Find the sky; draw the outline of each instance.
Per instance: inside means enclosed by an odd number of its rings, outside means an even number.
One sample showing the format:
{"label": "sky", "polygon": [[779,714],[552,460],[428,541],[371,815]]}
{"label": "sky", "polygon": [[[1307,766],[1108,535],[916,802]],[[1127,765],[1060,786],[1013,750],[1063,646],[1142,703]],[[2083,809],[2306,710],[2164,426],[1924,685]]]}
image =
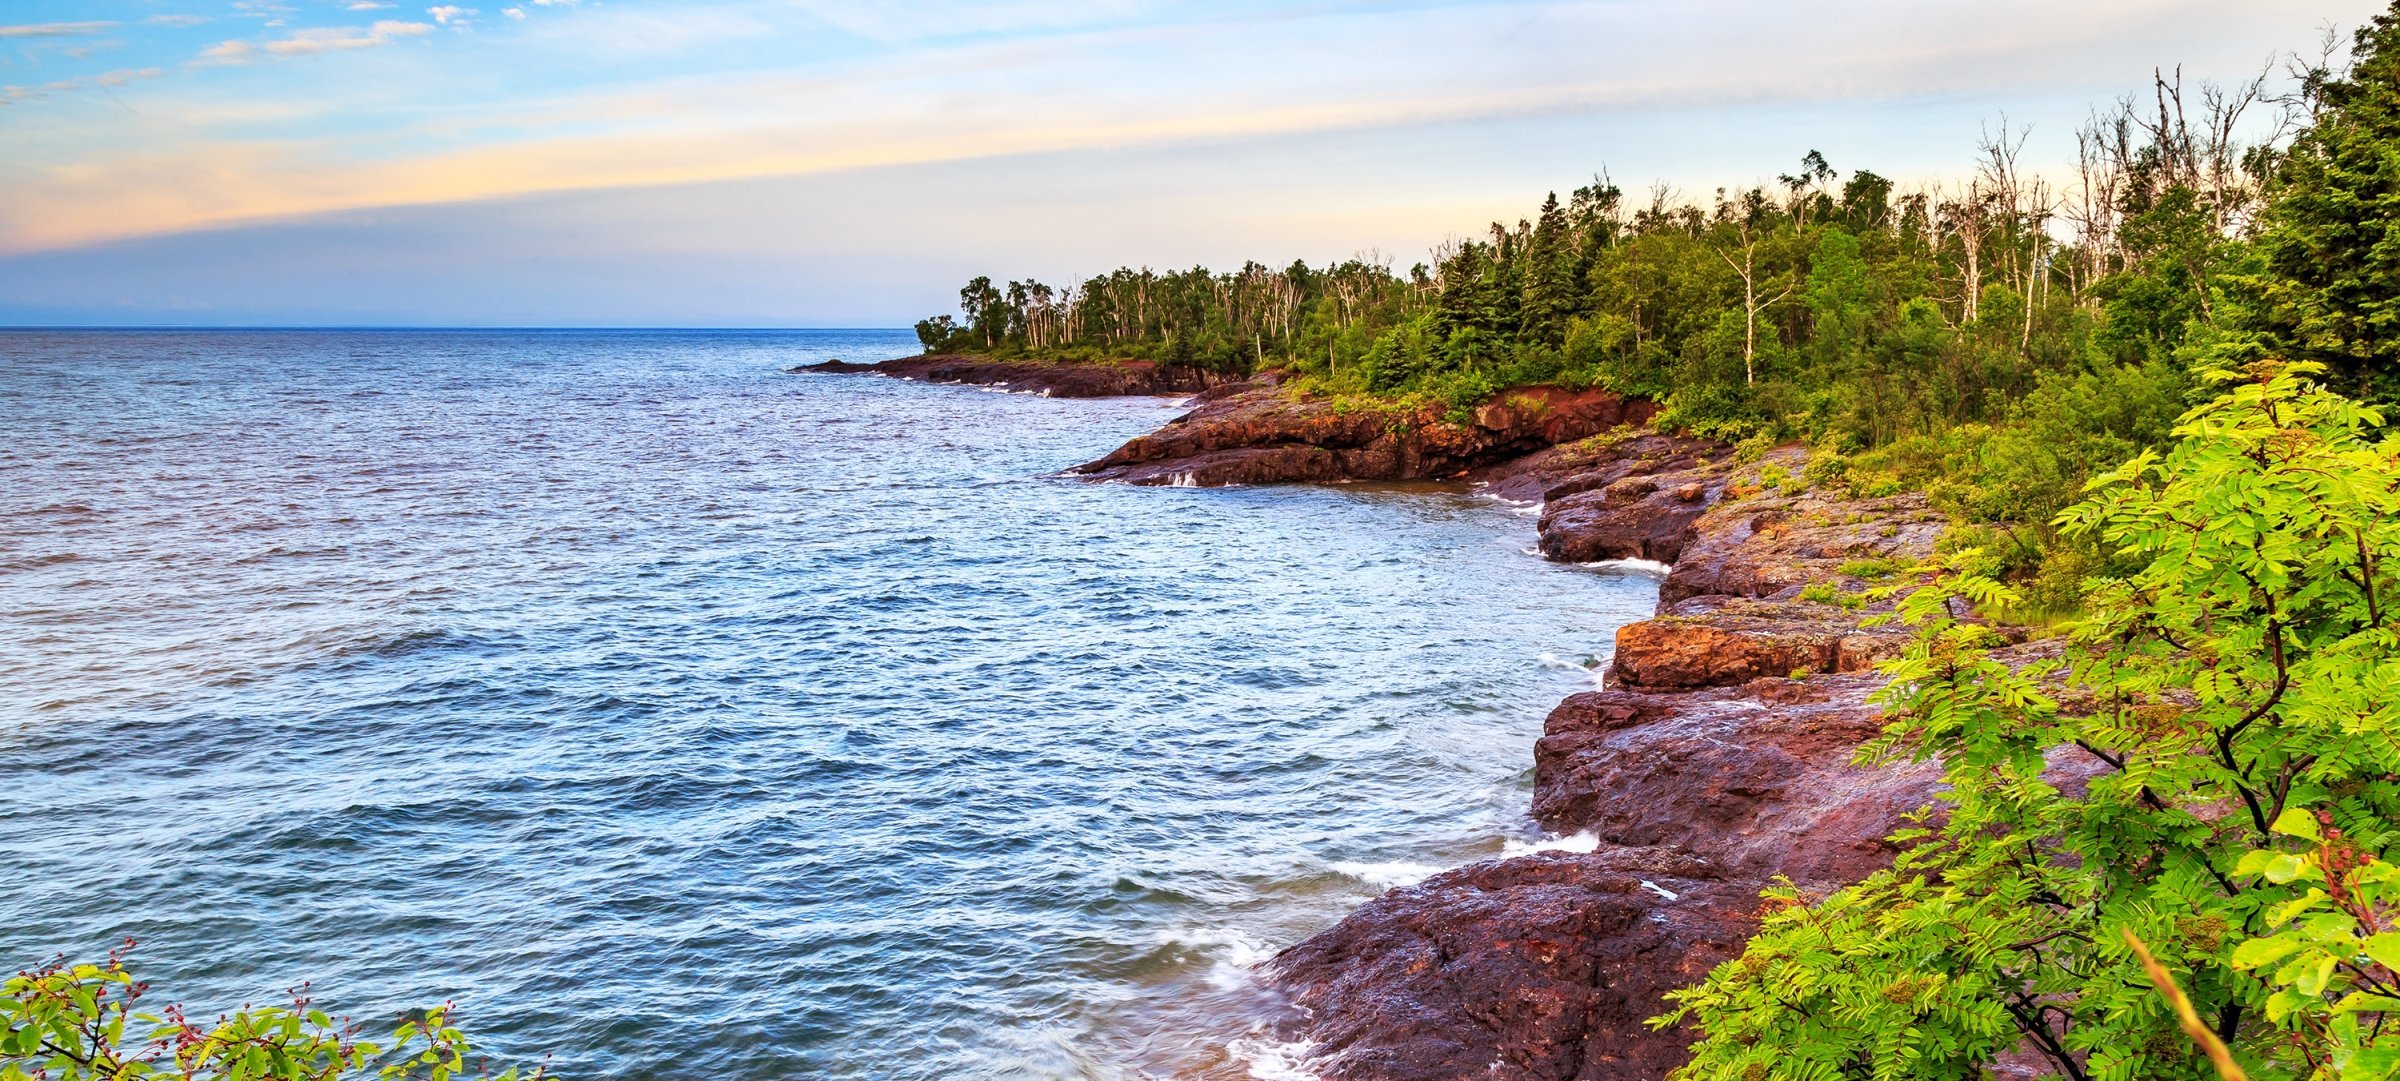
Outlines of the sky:
{"label": "sky", "polygon": [[2026,160],[2061,169],[2090,110],[2180,65],[2186,80],[2237,81],[2383,9],[2373,0],[1560,0],[1315,0],[991,0],[133,0],[0,0],[0,325],[902,326],[955,305],[957,285],[974,274],[1065,282],[1115,266],[1319,262],[1378,252],[1405,268],[1446,238],[1528,215],[1543,196],[1607,175],[1634,193],[1662,182],[1692,200],[1790,172],[1807,151],[1915,184],[1966,174],[1980,132],[2003,121],[2030,131]]}

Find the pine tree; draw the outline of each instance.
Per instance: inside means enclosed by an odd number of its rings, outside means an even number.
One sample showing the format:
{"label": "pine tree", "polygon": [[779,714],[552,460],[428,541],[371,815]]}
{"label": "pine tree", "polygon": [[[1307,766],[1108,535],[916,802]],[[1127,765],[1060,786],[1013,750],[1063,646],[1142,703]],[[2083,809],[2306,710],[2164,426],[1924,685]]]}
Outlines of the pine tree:
{"label": "pine tree", "polygon": [[2275,176],[2275,199],[2257,239],[2267,272],[2249,283],[2258,293],[2256,318],[2271,353],[2326,364],[2337,387],[2373,402],[2400,401],[2400,3],[2358,31],[2354,67],[2348,77],[2322,86],[2322,113],[2284,157]]}
{"label": "pine tree", "polygon": [[1524,257],[1526,266],[1522,320],[1526,338],[1555,347],[1564,340],[1568,322],[1576,310],[1580,285],[1576,271],[1578,256],[1567,214],[1554,192],[1543,202]]}

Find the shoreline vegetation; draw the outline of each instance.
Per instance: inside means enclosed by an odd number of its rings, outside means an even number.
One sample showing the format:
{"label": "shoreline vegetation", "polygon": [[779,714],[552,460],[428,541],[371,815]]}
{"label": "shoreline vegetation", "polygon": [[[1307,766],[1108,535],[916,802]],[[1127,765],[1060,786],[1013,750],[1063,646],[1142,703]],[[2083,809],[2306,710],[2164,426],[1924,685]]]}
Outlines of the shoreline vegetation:
{"label": "shoreline vegetation", "polygon": [[1462,476],[1542,503],[1542,552],[1551,559],[1668,562],[1657,618],[1621,629],[1606,688],[1562,702],[1536,749],[1534,817],[1591,844],[1476,864],[1389,893],[1262,967],[1306,1014],[1287,1030],[1329,1079],[1438,1079],[1499,1072],[1533,1078],[2400,1077],[2400,829],[2400,629],[2386,624],[2400,551],[2400,451],[2383,412],[2400,394],[2400,201],[2400,5],[2338,47],[2235,86],[2187,86],[2175,75],[2094,113],[2071,177],[2054,181],[2022,161],[2022,131],[1986,130],[1972,177],[1910,191],[1810,153],[1795,173],[1692,205],[1661,189],[1637,206],[1605,178],[1402,272],[1372,255],[1324,267],[1114,271],[1068,288],[976,278],[961,293],[963,315],[918,324],[927,353],[964,381],[1026,383],[1109,368],[1220,373],[1189,414],[1080,471],[1132,483],[1213,484]]}

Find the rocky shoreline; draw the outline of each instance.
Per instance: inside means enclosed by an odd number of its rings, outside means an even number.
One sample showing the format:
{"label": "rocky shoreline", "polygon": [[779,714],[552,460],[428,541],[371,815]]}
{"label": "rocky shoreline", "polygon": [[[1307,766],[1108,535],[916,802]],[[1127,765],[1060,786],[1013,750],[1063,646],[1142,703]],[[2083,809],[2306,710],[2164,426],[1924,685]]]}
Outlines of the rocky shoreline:
{"label": "rocky shoreline", "polygon": [[1540,551],[1552,561],[1648,560],[1670,565],[1655,618],[1621,628],[1604,690],[1571,696],[1551,713],[1536,748],[1533,817],[1547,830],[1589,844],[1473,864],[1388,893],[1265,964],[1262,974],[1300,1009],[1282,1036],[1309,1044],[1312,1068],[1330,1081],[1441,1081],[1472,1076],[1574,1081],[1657,1080],[1682,1062],[1691,1034],[1650,1028],[1667,991],[1690,984],[1737,951],[1756,925],[1760,891],[1781,875],[1819,891],[1860,879],[1893,858],[1885,837],[1936,796],[1936,766],[1858,767],[1852,753],[1882,728],[1872,664],[1902,648],[1905,631],[1866,625],[1868,587],[1931,551],[1946,522],[1917,495],[1862,499],[1797,490],[1806,452],[1790,447],[1745,464],[1724,444],[1641,431],[1652,408],[1602,392],[1531,388],[1499,394],[1462,424],[1424,413],[1399,416],[1292,398],[1267,385],[1217,388],[1189,414],[1083,468],[1085,476],[1139,483],[1215,484],[1468,477],[1498,496],[1541,503]]}
{"label": "rocky shoreline", "polygon": [[1004,361],[972,355],[932,354],[872,363],[853,363],[835,360],[789,369],[792,373],[869,374],[933,383],[968,384],[1063,398],[1084,398],[1149,395],[1190,395],[1234,382],[1234,377],[1190,365],[1161,365],[1147,361],[1085,362]]}
{"label": "rocky shoreline", "polygon": [[1935,765],[1854,766],[1854,750],[1881,730],[1874,663],[1904,646],[1906,631],[1869,624],[1868,588],[1931,553],[1946,521],[1917,494],[1868,499],[1803,489],[1804,450],[1786,447],[1745,463],[1725,444],[1645,431],[1652,407],[1603,392],[1540,387],[1503,392],[1465,418],[1289,395],[1270,377],[1206,388],[1191,412],[1076,472],[1129,483],[1203,485],[1464,478],[1503,498],[1541,502],[1540,551],[1554,561],[1648,560],[1669,565],[1654,618],[1620,628],[1603,690],[1572,695],[1549,714],[1534,752],[1533,818],[1568,845],[1469,865],[1390,891],[1262,965],[1261,976],[1298,1007],[1279,1036],[1309,1046],[1311,1068],[1328,1081],[1448,1081],[1469,1076],[1553,1081],[1656,1081],[1684,1061],[1690,1033],[1650,1028],[1669,990],[1695,982],[1738,950],[1756,925],[1760,891],[1781,875],[1814,892],[1835,889],[1890,863],[1886,836],[1937,795]]}

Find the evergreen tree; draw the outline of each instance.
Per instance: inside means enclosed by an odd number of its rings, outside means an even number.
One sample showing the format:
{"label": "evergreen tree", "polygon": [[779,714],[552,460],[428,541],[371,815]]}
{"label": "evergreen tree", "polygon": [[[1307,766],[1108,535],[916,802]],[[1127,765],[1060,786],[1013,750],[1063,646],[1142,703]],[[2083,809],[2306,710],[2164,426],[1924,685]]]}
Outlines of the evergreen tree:
{"label": "evergreen tree", "polygon": [[2400,401],[2400,7],[2359,29],[2351,74],[2320,86],[2322,112],[2283,157],[2274,175],[2273,201],[2257,240],[2266,273],[2249,281],[2258,294],[2257,320],[2271,352],[2325,364],[2342,390],[2376,402]]}

